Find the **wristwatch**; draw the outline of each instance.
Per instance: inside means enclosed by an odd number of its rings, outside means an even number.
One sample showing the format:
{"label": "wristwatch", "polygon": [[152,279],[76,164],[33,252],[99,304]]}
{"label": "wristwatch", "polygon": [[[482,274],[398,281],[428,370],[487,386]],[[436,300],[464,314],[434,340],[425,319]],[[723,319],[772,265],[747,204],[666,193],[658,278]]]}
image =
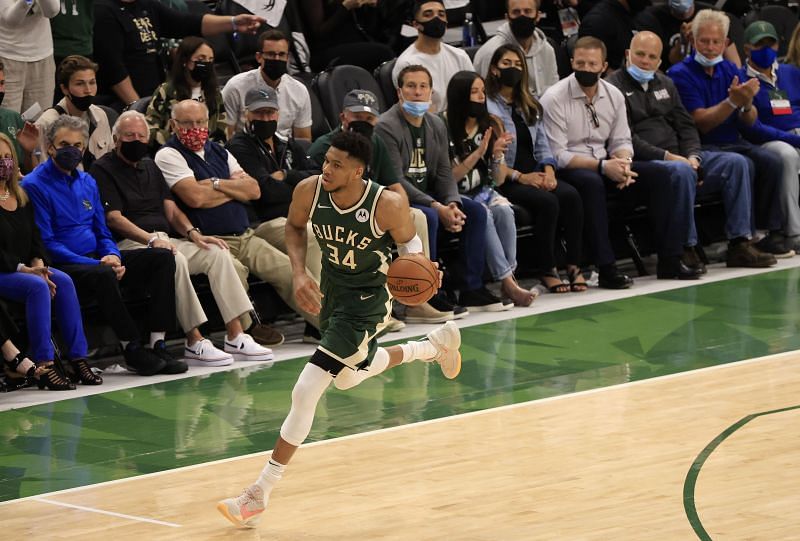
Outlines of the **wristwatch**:
{"label": "wristwatch", "polygon": [[212,185],[213,189],[218,191],[219,189],[220,183],[220,179],[217,177],[213,177],[211,178],[212,182]]}

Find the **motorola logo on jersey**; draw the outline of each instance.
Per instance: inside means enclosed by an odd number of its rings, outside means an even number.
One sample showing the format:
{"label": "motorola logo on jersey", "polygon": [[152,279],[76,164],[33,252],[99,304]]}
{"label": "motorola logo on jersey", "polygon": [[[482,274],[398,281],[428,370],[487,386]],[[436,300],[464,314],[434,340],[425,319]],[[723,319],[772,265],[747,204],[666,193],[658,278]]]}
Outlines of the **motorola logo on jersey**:
{"label": "motorola logo on jersey", "polygon": [[362,208],[356,212],[355,216],[357,221],[361,223],[364,223],[368,221],[369,217],[369,213],[366,209]]}

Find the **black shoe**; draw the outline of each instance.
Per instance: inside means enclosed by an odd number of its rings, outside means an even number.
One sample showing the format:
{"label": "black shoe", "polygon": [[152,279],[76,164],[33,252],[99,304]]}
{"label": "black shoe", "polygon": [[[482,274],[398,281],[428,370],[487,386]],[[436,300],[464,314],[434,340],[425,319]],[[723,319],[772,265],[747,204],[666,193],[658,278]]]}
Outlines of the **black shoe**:
{"label": "black shoe", "polygon": [[123,353],[127,369],[143,376],[151,376],[162,371],[165,367],[167,363],[152,351],[144,347],[137,342],[130,342],[125,349]]}
{"label": "black shoe", "polygon": [[453,319],[460,319],[468,315],[468,310],[463,306],[452,303],[445,293],[440,290],[428,302],[429,305],[435,309],[435,310],[444,314],[453,313]]}
{"label": "black shoe", "polygon": [[762,252],[773,255],[777,259],[794,257],[795,253],[794,250],[788,247],[785,238],[782,234],[774,232],[770,232],[768,236],[755,243],[755,247]]}
{"label": "black shoe", "polygon": [[622,273],[614,266],[608,269],[602,269],[599,274],[598,287],[606,289],[628,289],[633,283],[633,279]]}
{"label": "black shoe", "polygon": [[773,254],[762,252],[753,244],[746,240],[741,239],[738,241],[733,241],[729,242],[727,254],[727,267],[766,268],[777,264],[777,260]]}
{"label": "black shoe", "polygon": [[693,267],[688,267],[678,256],[666,258],[659,258],[657,266],[657,279],[664,279],[695,280],[700,278],[700,273],[698,269]]}
{"label": "black shoe", "polygon": [[707,269],[705,263],[700,258],[694,246],[684,247],[684,252],[681,261],[688,267],[697,269],[698,273],[702,275],[707,273]]}
{"label": "black shoe", "polygon": [[159,373],[164,374],[170,374],[170,375],[183,373],[188,370],[188,364],[182,360],[177,359],[168,351],[164,340],[159,340],[154,343],[152,350],[155,355],[166,363],[165,366]]}
{"label": "black shoe", "polygon": [[69,361],[69,363],[74,373],[74,378],[80,383],[84,385],[99,385],[103,383],[102,377],[94,373],[85,359],[76,359]]}
{"label": "black shoe", "polygon": [[496,296],[485,287],[483,287],[473,290],[461,291],[459,297],[459,304],[465,306],[469,310],[477,312],[485,311],[492,312],[502,311],[507,309],[500,298]]}

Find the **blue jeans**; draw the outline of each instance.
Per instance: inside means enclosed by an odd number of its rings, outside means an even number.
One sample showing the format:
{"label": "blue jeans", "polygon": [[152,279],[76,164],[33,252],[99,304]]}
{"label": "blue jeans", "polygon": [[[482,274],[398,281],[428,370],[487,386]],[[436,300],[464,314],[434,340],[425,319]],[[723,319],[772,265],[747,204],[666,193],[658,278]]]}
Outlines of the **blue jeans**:
{"label": "blue jeans", "polygon": [[714,146],[704,146],[705,150],[734,152],[743,155],[748,162],[752,187],[752,198],[753,218],[756,228],[772,231],[781,231],[784,223],[784,210],[781,204],[781,196],[783,181],[783,163],[779,154],[767,148],[754,145],[746,141],[737,143]]}
{"label": "blue jeans", "polygon": [[[459,253],[465,272],[463,277],[462,284],[464,290],[480,289],[483,285],[482,273],[486,262],[486,240],[487,212],[483,205],[465,196],[461,196],[462,209],[466,216],[465,224],[459,235],[461,239]],[[435,209],[414,204],[414,207],[419,209],[426,215],[429,231],[429,239],[431,259],[435,261],[437,252],[437,236],[440,231],[439,218],[438,213]]]}
{"label": "blue jeans", "polygon": [[494,190],[492,198],[488,201],[489,205],[482,203],[488,214],[486,233],[486,265],[493,280],[498,281],[505,279],[512,274],[517,265],[516,256],[517,247],[516,226],[513,207],[507,204],[499,204],[491,205],[492,200],[500,196]]}
{"label": "blue jeans", "polygon": [[61,334],[68,347],[67,359],[86,358],[88,349],[82,324],[80,308],[73,282],[67,274],[51,267],[52,275],[50,279],[56,286],[56,296],[51,300],[49,289],[45,281],[39,276],[19,272],[9,273],[0,273],[0,297],[25,304],[26,322],[29,339],[29,350],[33,361],[38,362],[48,361],[54,359],[54,352],[51,340],[51,306],[54,310]]}
{"label": "blue jeans", "polygon": [[[692,202],[696,196],[721,193],[726,216],[725,232],[728,240],[741,237],[748,238],[752,233],[752,216],[751,171],[747,158],[737,153],[713,151],[701,151],[702,167],[705,173],[703,184],[698,187],[696,173],[689,164],[677,161],[655,161],[669,170],[676,189],[684,190],[686,194],[681,194],[680,198],[689,197]],[[687,225],[684,238],[686,246],[695,246],[698,241],[693,209],[686,210],[681,206],[676,206],[673,211],[680,214],[676,222]]]}

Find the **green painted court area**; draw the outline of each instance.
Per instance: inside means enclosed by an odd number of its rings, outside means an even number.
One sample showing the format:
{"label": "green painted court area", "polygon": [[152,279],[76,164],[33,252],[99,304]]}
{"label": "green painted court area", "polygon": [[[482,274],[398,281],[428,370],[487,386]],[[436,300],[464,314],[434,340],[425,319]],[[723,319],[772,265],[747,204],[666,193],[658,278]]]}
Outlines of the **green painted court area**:
{"label": "green painted court area", "polygon": [[[800,348],[798,328],[800,268],[785,270],[520,318],[462,329],[463,370],[457,381],[445,381],[436,365],[414,363],[389,372],[345,393],[332,388],[321,401],[309,442],[681,372]],[[304,362],[303,358],[266,367],[236,370],[67,400],[0,413],[0,501],[216,460],[271,449],[289,405],[291,388]]]}

